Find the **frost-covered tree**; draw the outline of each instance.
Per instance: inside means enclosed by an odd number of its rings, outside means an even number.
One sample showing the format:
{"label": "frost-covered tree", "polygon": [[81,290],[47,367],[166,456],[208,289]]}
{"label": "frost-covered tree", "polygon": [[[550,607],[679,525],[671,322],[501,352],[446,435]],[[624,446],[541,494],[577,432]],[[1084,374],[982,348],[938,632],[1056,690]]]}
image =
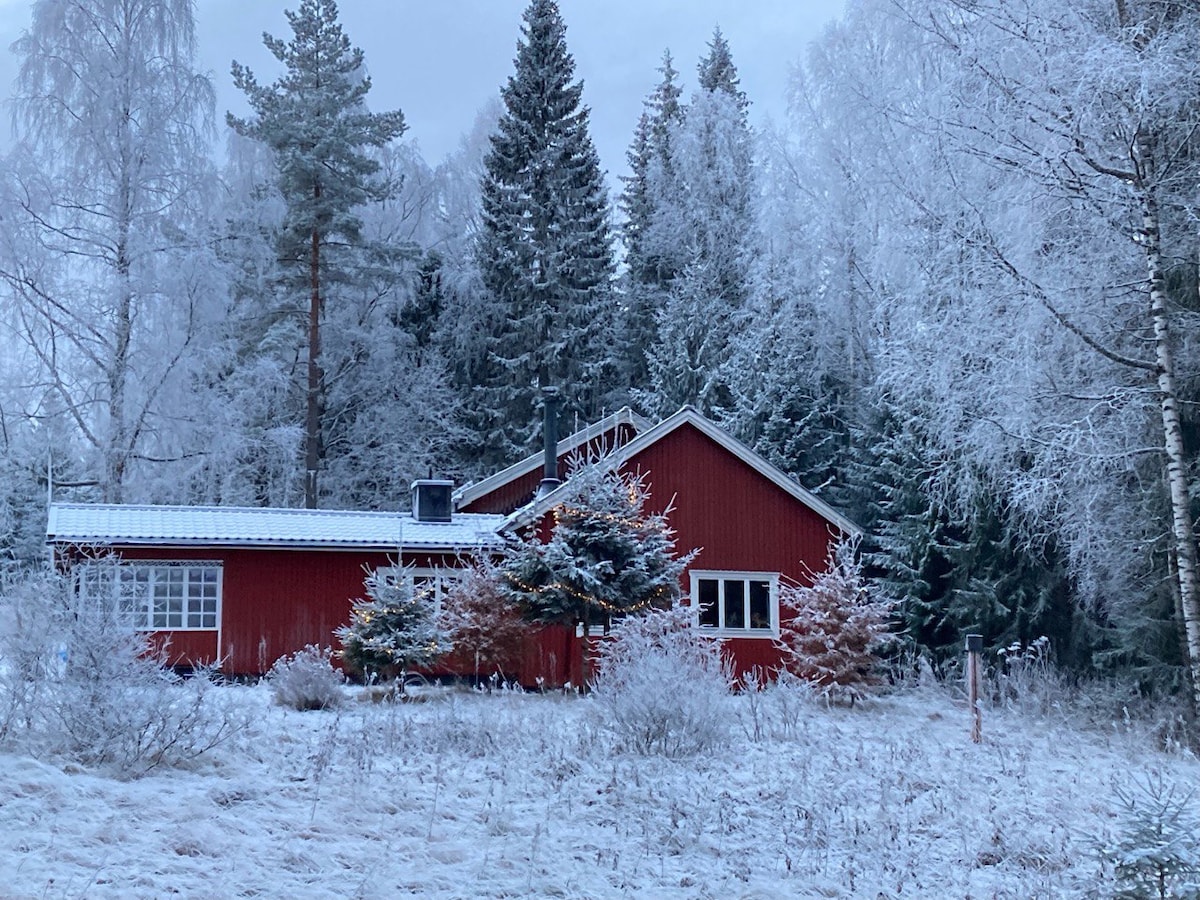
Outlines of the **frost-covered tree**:
{"label": "frost-covered tree", "polygon": [[659,212],[671,199],[666,192],[674,180],[673,134],[682,122],[684,109],[680,101],[682,93],[670,53],[665,51],[660,71],[662,78],[646,101],[627,154],[631,174],[622,176],[623,188],[618,204],[625,218],[622,227],[626,268],[622,284],[620,371],[622,379],[632,388],[644,391],[648,386],[647,357],[658,338],[658,319],[670,284],[687,258],[678,238],[678,232],[664,227],[666,223]]}
{"label": "frost-covered tree", "polygon": [[607,392],[604,371],[612,325],[611,290],[613,263],[607,196],[599,160],[588,130],[589,111],[581,102],[583,84],[574,80],[574,61],[566,46],[566,28],[554,0],[532,0],[524,13],[514,72],[500,92],[505,107],[491,140],[482,183],[482,225],[475,255],[492,309],[487,361],[473,404],[479,451],[495,464],[527,450],[537,434],[539,390],[547,386],[559,387],[565,413],[593,419]]}
{"label": "frost-covered tree", "polygon": [[[322,327],[325,299],[332,283],[348,278],[343,246],[362,246],[362,206],[389,197],[396,186],[380,176],[380,160],[369,151],[385,147],[401,135],[406,127],[401,112],[371,113],[365,104],[372,82],[364,73],[362,51],[353,47],[340,26],[335,0],[302,0],[296,12],[285,12],[293,34],[289,42],[264,34],[264,43],[287,73],[271,85],[260,85],[251,70],[235,62],[232,70],[235,83],[246,95],[255,115],[251,120],[228,115],[230,127],[267,145],[274,152],[278,190],[286,208],[276,250],[296,293],[307,296],[306,326],[307,352],[304,428],[305,440],[305,507],[315,508],[319,501],[318,474],[322,465],[328,383],[322,363]],[[353,279],[361,288],[365,269],[378,260],[357,259]]]}
{"label": "frost-covered tree", "polygon": [[872,584],[865,578],[857,554],[858,540],[844,540],[830,551],[825,569],[813,576],[812,585],[790,586],[781,589],[781,647],[784,651],[784,665],[787,670],[818,685],[831,697],[848,699],[851,703],[863,697],[867,688],[878,681],[879,649],[888,641],[892,603],[877,596]]}
{"label": "frost-covered tree", "polygon": [[442,599],[439,621],[458,655],[473,665],[475,677],[499,675],[502,679],[518,659],[523,639],[529,631],[521,609],[505,586],[503,573],[493,560],[481,559],[476,561],[449,585]]}
{"label": "frost-covered tree", "polygon": [[445,633],[435,620],[435,599],[432,588],[418,589],[411,578],[397,577],[394,571],[374,570],[365,579],[367,597],[353,600],[349,623],[334,631],[344,648],[338,653],[346,663],[369,678],[390,680],[399,676],[403,693],[403,676],[409,669],[430,665],[449,653],[452,647]]}
{"label": "frost-covered tree", "polygon": [[651,393],[647,398],[656,411],[666,414],[689,402],[709,415],[734,405],[730,384],[733,336],[743,323],[753,242],[753,208],[752,137],[748,122],[748,101],[740,86],[727,43],[718,29],[698,67],[699,88],[691,98],[681,124],[674,129],[671,171],[659,173],[658,195],[668,199],[656,206],[650,232],[655,237],[672,234],[685,255],[658,315],[658,338],[648,361]]}
{"label": "frost-covered tree", "polygon": [[200,452],[190,428],[205,415],[191,400],[190,383],[219,313],[222,280],[209,251],[211,234],[203,218],[212,172],[206,156],[212,127],[213,88],[194,68],[195,34],[190,0],[41,0],[33,5],[31,26],[13,46],[20,62],[14,107],[15,143],[1,188],[6,223],[0,243],[0,275],[16,297],[15,324],[30,353],[24,414],[35,419],[64,418],[78,436],[86,459],[79,481],[91,482],[100,497],[115,502],[172,493],[172,464]]}
{"label": "frost-covered tree", "polygon": [[649,493],[645,477],[607,469],[596,463],[577,467],[569,479],[563,500],[553,508],[553,525],[547,542],[543,543],[533,534],[517,546],[503,565],[512,592],[535,621],[585,625],[609,623],[610,619],[656,606],[667,607],[680,596],[679,579],[692,554],[676,557],[674,539],[666,514],[648,511]]}

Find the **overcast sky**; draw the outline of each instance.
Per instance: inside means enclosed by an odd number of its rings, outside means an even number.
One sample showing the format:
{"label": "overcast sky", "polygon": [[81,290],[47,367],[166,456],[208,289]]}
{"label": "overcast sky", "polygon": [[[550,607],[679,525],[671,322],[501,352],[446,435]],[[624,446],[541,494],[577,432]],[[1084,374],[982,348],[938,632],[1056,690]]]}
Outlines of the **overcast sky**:
{"label": "overcast sky", "polygon": [[[559,0],[568,27],[567,40],[585,84],[584,101],[592,110],[592,132],[605,167],[612,175],[624,170],[624,155],[645,96],[657,82],[661,51],[670,48],[688,92],[695,86],[695,66],[717,24],[729,42],[757,124],[763,116],[782,117],[789,68],[828,21],[841,14],[845,0]],[[369,101],[374,110],[401,108],[409,124],[408,138],[417,140],[428,162],[435,164],[456,147],[459,137],[470,128],[476,113],[498,90],[511,71],[525,0],[340,0],[341,22],[352,42],[364,50],[374,86]],[[282,10],[298,7],[298,0],[195,0],[200,43],[200,67],[210,71],[217,89],[219,115],[230,109],[242,115],[246,109],[228,74],[233,59],[250,66],[263,84],[275,80],[280,70],[260,40],[264,31],[286,39],[291,33]],[[7,48],[29,24],[32,0],[0,0],[0,39]],[[0,85],[10,86],[15,75],[15,59],[6,52],[0,62]]]}

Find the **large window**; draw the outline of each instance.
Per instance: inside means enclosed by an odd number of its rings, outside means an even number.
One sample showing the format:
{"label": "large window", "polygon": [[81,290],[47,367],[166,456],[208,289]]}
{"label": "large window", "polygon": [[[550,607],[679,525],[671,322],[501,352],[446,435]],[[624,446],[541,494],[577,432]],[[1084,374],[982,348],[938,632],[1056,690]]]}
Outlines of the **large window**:
{"label": "large window", "polygon": [[697,611],[699,628],[728,636],[763,637],[772,638],[778,635],[778,573],[705,571],[692,571],[691,576],[691,602]]}
{"label": "large window", "polygon": [[214,630],[218,627],[222,571],[219,563],[209,562],[165,563],[100,563],[86,565],[77,570],[80,591],[87,598],[115,604],[126,624],[140,630]]}

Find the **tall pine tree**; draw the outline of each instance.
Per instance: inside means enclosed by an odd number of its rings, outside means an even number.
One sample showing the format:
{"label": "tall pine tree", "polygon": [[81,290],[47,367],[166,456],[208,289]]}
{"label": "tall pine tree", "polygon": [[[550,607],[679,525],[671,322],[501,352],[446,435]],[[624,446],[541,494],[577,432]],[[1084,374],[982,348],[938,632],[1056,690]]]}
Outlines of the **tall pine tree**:
{"label": "tall pine tree", "polygon": [[288,209],[279,239],[279,255],[298,291],[307,293],[307,374],[305,424],[305,507],[316,508],[319,499],[318,474],[322,464],[323,415],[327,388],[321,362],[321,330],[324,301],[330,282],[340,277],[331,259],[340,241],[353,245],[361,240],[362,222],[355,210],[369,202],[385,199],[395,186],[378,177],[380,166],[369,150],[386,146],[406,129],[401,111],[370,113],[365,102],[372,83],[363,72],[363,51],[353,48],[338,22],[335,0],[301,0],[299,10],[285,13],[294,35],[289,42],[264,34],[264,44],[288,71],[272,85],[262,87],[249,69],[235,62],[232,70],[236,85],[246,94],[256,117],[247,120],[228,115],[229,126],[268,145],[275,153],[279,188]]}
{"label": "tall pine tree", "polygon": [[492,137],[482,182],[483,225],[476,252],[483,282],[496,308],[487,371],[474,399],[474,425],[479,431],[479,453],[494,464],[528,449],[537,433],[537,403],[541,387],[557,386],[564,400],[563,412],[591,418],[599,411],[609,387],[603,382],[607,344],[603,334],[611,327],[611,283],[613,264],[606,193],[598,157],[588,132],[589,110],[581,104],[582,82],[574,81],[574,60],[566,48],[566,29],[554,0],[533,0],[526,10],[513,73],[501,93],[505,109]]}

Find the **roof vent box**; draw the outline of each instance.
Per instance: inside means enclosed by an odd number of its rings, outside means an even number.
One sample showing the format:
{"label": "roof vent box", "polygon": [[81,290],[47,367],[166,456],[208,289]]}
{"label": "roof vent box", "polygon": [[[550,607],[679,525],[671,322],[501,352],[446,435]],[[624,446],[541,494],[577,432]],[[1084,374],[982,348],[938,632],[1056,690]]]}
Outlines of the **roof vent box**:
{"label": "roof vent box", "polygon": [[413,482],[411,486],[412,498],[412,515],[417,522],[450,522],[452,511],[452,496],[453,482],[448,480],[421,479]]}

